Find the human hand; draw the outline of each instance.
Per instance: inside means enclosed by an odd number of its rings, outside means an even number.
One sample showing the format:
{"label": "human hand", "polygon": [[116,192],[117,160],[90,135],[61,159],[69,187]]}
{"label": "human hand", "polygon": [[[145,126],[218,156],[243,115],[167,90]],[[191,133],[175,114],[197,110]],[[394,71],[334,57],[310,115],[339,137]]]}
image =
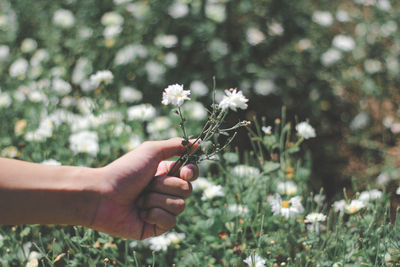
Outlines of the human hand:
{"label": "human hand", "polygon": [[106,166],[97,170],[102,183],[99,201],[92,221],[88,227],[116,236],[140,240],[161,234],[176,226],[176,216],[183,212],[185,205],[184,199],[191,195],[192,188],[190,182],[196,179],[198,175],[198,167],[192,164],[186,165],[181,169],[179,177],[167,176],[168,171],[172,168],[174,162],[168,161],[162,161],[174,156],[182,155],[186,149],[182,144],[182,138],[174,138],[170,140],[145,142],[137,148]]}

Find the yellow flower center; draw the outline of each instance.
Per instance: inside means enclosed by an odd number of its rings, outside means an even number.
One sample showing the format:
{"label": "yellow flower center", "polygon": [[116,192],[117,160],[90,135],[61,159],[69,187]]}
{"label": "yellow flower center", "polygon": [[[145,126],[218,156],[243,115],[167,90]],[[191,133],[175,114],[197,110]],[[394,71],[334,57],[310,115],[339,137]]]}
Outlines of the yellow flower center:
{"label": "yellow flower center", "polygon": [[282,201],[281,204],[281,206],[285,208],[289,208],[290,204],[291,204],[290,201]]}
{"label": "yellow flower center", "polygon": [[179,98],[183,97],[184,96],[180,93],[176,96]]}

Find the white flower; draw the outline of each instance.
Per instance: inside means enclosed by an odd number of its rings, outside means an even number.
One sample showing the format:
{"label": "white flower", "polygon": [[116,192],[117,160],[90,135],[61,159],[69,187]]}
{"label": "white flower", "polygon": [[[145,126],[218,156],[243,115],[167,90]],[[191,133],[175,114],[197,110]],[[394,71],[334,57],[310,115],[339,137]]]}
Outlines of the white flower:
{"label": "white flower", "polygon": [[60,166],[62,165],[61,162],[58,161],[53,159],[47,159],[49,160],[44,160],[44,161],[40,163],[44,165],[55,166]]}
{"label": "white flower", "polygon": [[148,133],[152,133],[164,131],[170,128],[171,128],[172,124],[171,119],[170,121],[169,117],[164,116],[160,116],[156,118],[155,117],[154,121],[150,122],[149,123],[146,128],[146,129]]}
{"label": "white flower", "polygon": [[322,205],[324,200],[326,199],[326,196],[322,194],[317,194],[314,196],[314,200],[317,204]]}
{"label": "white flower", "polygon": [[0,108],[7,108],[11,106],[12,102],[12,100],[9,94],[4,92],[5,93],[1,93],[0,91]]}
{"label": "white flower", "polygon": [[300,51],[308,50],[309,49],[313,47],[312,41],[309,39],[302,39],[296,44],[296,48]]}
{"label": "white flower", "polygon": [[10,49],[7,45],[0,45],[0,62],[4,61],[9,57]]}
{"label": "white flower", "polygon": [[65,95],[71,92],[72,88],[72,86],[67,82],[62,79],[58,78],[57,78],[52,81],[52,86],[53,90],[57,92],[57,93],[61,95]]}
{"label": "white flower", "polygon": [[163,93],[162,104],[166,105],[171,104],[177,106],[181,106],[185,100],[189,100],[191,99],[187,96],[190,95],[190,90],[183,90],[183,85],[176,84],[168,86],[166,89],[165,88]]}
{"label": "white flower", "polygon": [[392,7],[390,1],[388,0],[377,0],[376,5],[380,10],[386,11],[390,11]]}
{"label": "white flower", "polygon": [[364,63],[364,67],[366,71],[367,72],[371,74],[377,73],[382,71],[383,67],[382,63],[378,60],[374,59],[366,59]]}
{"label": "white flower", "polygon": [[54,24],[63,28],[69,28],[73,26],[75,22],[75,18],[72,12],[68,10],[62,9],[58,9],[54,14],[53,18],[53,22]]}
{"label": "white flower", "polygon": [[373,189],[373,190],[361,192],[361,193],[358,198],[360,200],[364,202],[372,201],[374,200],[381,199],[382,195],[382,191],[375,189]]}
{"label": "white flower", "polygon": [[270,126],[262,126],[261,129],[265,134],[271,134],[272,132],[272,127]]}
{"label": "white flower", "polygon": [[346,205],[344,210],[348,213],[351,214],[357,213],[358,211],[366,206],[366,203],[364,201],[358,200],[353,200],[350,202],[351,203]]}
{"label": "white flower", "polygon": [[315,11],[312,16],[312,21],[322,26],[326,26],[325,27],[332,25],[333,21],[333,17],[331,13],[327,11]]}
{"label": "white flower", "polygon": [[306,122],[302,122],[296,125],[296,129],[299,135],[305,139],[313,138],[317,136],[316,135],[314,128],[308,123]]}
{"label": "white flower", "polygon": [[94,157],[95,156],[96,156],[99,151],[99,149],[98,136],[96,132],[86,131],[81,131],[81,132],[74,134],[72,134],[69,138],[70,145],[70,149],[76,154],[83,152],[83,153],[87,153]]}
{"label": "white flower", "polygon": [[13,158],[17,157],[18,155],[18,149],[14,146],[9,146],[2,149],[0,154],[2,157]]}
{"label": "white flower", "polygon": [[129,140],[126,144],[123,145],[123,149],[126,151],[130,151],[135,149],[137,147],[142,143],[142,139],[138,135],[134,134],[132,134]]}
{"label": "white flower", "polygon": [[259,29],[252,27],[250,29],[249,27],[246,33],[246,38],[249,43],[249,44],[253,45],[253,46],[258,44],[265,40],[265,35]]}
{"label": "white flower", "polygon": [[172,244],[176,244],[178,243],[186,237],[184,233],[179,233],[172,232],[158,236],[149,238],[143,241],[144,245],[149,245],[151,250],[156,251],[166,251],[169,245]]}
{"label": "white flower", "polygon": [[210,182],[207,178],[203,177],[197,177],[199,178],[192,182],[193,190],[204,190],[215,185],[214,183]]}
{"label": "white flower", "polygon": [[165,55],[164,60],[165,64],[169,66],[170,67],[175,67],[177,65],[178,59],[177,55],[175,53],[171,52],[170,52]]}
{"label": "white flower", "polygon": [[107,39],[112,39],[118,36],[122,31],[122,27],[119,25],[111,25],[106,27],[103,32],[103,36]]}
{"label": "white flower", "polygon": [[376,184],[380,186],[380,187],[384,187],[385,186],[390,182],[390,178],[388,174],[384,172],[380,174],[379,174],[377,178],[376,179]]}
{"label": "white flower", "polygon": [[166,48],[171,48],[175,46],[177,44],[178,40],[177,36],[175,35],[158,35],[155,39],[154,41],[156,45],[162,46]]}
{"label": "white flower", "polygon": [[206,6],[205,7],[205,11],[206,17],[218,23],[222,22],[225,20],[226,16],[226,12],[225,5],[222,4],[212,3],[207,2]]}
{"label": "white flower", "polygon": [[309,225],[307,225],[307,229],[314,232],[319,233],[320,229],[320,222],[322,222],[326,220],[326,215],[325,215],[321,213],[311,213],[306,216],[305,223],[309,223]]}
{"label": "white flower", "polygon": [[119,50],[116,55],[114,59],[114,64],[117,65],[124,65],[129,63],[133,61],[137,58],[145,58],[148,54],[146,47],[143,46],[139,44],[132,44],[124,47]]}
{"label": "white flower", "polygon": [[341,9],[336,12],[336,17],[338,21],[342,22],[346,22],[350,21],[350,19],[349,15],[347,11],[343,10],[342,11]]}
{"label": "white flower", "polygon": [[33,55],[30,60],[30,64],[35,67],[38,67],[42,62],[47,61],[50,57],[48,52],[44,49],[38,49]]}
{"label": "white flower", "polygon": [[321,59],[321,63],[325,66],[329,66],[335,63],[341,59],[342,57],[342,53],[339,51],[335,49],[329,49],[324,53],[322,54]]}
{"label": "white flower", "polygon": [[306,219],[306,222],[310,223],[314,223],[321,222],[325,221],[327,216],[321,213],[311,213],[307,215],[305,219]]}
{"label": "white flower", "polygon": [[225,196],[223,188],[221,185],[213,185],[211,186],[206,188],[203,192],[202,198],[200,199],[204,200],[211,199],[220,196]]}
{"label": "white flower", "polygon": [[129,102],[127,103],[137,102],[141,100],[142,100],[143,95],[142,92],[136,89],[131,87],[125,86],[126,87],[122,87],[120,91],[120,98],[119,98],[121,102]]}
{"label": "white flower", "polygon": [[150,60],[152,61],[148,61],[145,65],[145,68],[147,73],[148,79],[151,83],[156,83],[156,84],[160,83],[163,79],[163,76],[166,70],[165,66],[156,61]]}
{"label": "white flower", "polygon": [[339,212],[341,216],[342,215],[343,215],[345,208],[347,205],[346,201],[343,198],[342,200],[336,201],[332,204],[332,208],[333,207],[335,212]]}
{"label": "white flower", "polygon": [[206,96],[209,91],[208,87],[202,82],[197,80],[193,81],[192,81],[190,85],[190,89],[192,93],[197,95],[200,96]]}
{"label": "white flower", "polygon": [[76,63],[72,75],[72,82],[76,84],[79,84],[83,82],[91,72],[92,70],[92,65],[88,58],[84,57],[80,57]]}
{"label": "white flower", "polygon": [[104,14],[103,15],[101,18],[101,23],[105,26],[119,26],[123,24],[124,20],[124,19],[119,13],[115,12],[111,11],[113,12],[108,12]]}
{"label": "white flower", "polygon": [[353,38],[349,36],[341,35],[337,35],[333,38],[332,42],[332,45],[337,48],[343,51],[350,51],[354,49],[355,47],[355,42]]}
{"label": "white flower", "polygon": [[21,44],[21,51],[24,53],[28,53],[32,52],[37,48],[37,44],[36,40],[35,40],[31,38],[27,38],[23,40]]}
{"label": "white flower", "polygon": [[170,6],[168,8],[168,13],[172,18],[176,19],[184,17],[188,14],[189,10],[187,4],[180,2],[175,2]]}
{"label": "white flower", "polygon": [[23,58],[20,58],[13,62],[9,69],[9,73],[11,77],[15,77],[24,76],[26,73],[29,65],[27,60]]}
{"label": "white flower", "polygon": [[254,85],[254,90],[256,94],[260,95],[265,96],[269,95],[274,92],[276,88],[275,84],[272,80],[268,79],[260,79],[262,80],[257,80]]}
{"label": "white flower", "polygon": [[244,261],[249,267],[265,267],[266,260],[261,257],[257,254],[255,254],[246,258]]}
{"label": "white flower", "polygon": [[243,205],[234,204],[230,204],[229,206],[228,204],[228,211],[231,213],[238,215],[247,215],[249,212],[249,210],[247,206]]}
{"label": "white flower", "polygon": [[111,83],[114,77],[110,70],[103,70],[101,71],[96,72],[96,74],[90,76],[90,80],[92,84],[94,87],[98,87],[101,83],[107,84]]}
{"label": "white flower", "polygon": [[279,182],[277,185],[277,189],[278,193],[282,195],[284,194],[289,196],[296,195],[298,190],[297,186],[294,182],[290,181],[285,181],[287,182]]}
{"label": "white flower", "polygon": [[219,107],[223,110],[225,110],[229,108],[235,111],[239,108],[244,110],[249,106],[245,103],[249,101],[248,100],[243,94],[241,91],[237,91],[237,89],[232,89],[228,90],[225,90],[225,95],[219,104]]}
{"label": "white flower", "polygon": [[258,177],[260,174],[260,170],[257,168],[251,166],[243,165],[238,165],[233,168],[232,167],[231,173],[235,176],[239,178],[251,178]]}
{"label": "white flower", "polygon": [[201,121],[207,118],[208,117],[208,113],[206,108],[205,108],[201,102],[191,101],[192,102],[188,102],[184,107],[183,105],[183,111],[187,117],[188,119],[192,120]]}
{"label": "white flower", "polygon": [[276,194],[273,196],[268,197],[268,201],[271,206],[272,211],[274,215],[279,215],[286,218],[287,219],[294,218],[299,214],[303,213],[304,209],[301,203],[301,198],[298,196],[291,198],[287,201],[283,201],[280,195]]}
{"label": "white flower", "polygon": [[396,190],[396,194],[399,195],[400,195],[400,188],[399,186]]}
{"label": "white flower", "polygon": [[128,109],[127,111],[129,120],[133,120],[148,121],[154,119],[156,115],[156,109],[150,104],[139,104],[141,105],[136,105],[129,108]]}
{"label": "white flower", "polygon": [[350,123],[350,129],[354,131],[359,130],[361,130],[367,127],[370,119],[369,120],[369,116],[367,112],[361,112],[357,114]]}
{"label": "white flower", "polygon": [[284,29],[283,27],[280,23],[274,22],[272,24],[268,26],[269,32],[270,35],[273,36],[280,36],[284,33]]}

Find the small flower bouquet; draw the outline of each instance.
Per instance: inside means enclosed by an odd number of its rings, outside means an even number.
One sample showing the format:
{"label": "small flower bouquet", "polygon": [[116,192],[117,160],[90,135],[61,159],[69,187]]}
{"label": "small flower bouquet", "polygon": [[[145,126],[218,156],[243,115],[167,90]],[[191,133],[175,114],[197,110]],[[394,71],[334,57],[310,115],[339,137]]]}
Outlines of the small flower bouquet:
{"label": "small flower bouquet", "polygon": [[[250,121],[243,121],[227,128],[222,128],[222,125],[230,109],[234,111],[238,109],[246,109],[248,100],[241,91],[234,89],[225,90],[225,96],[217,105],[215,101],[215,84],[214,87],[213,103],[209,111],[209,116],[200,133],[196,136],[188,136],[185,126],[185,118],[183,113],[181,107],[186,100],[189,100],[190,90],[184,90],[183,85],[173,84],[163,90],[162,104],[167,105],[172,105],[176,107],[175,112],[180,118],[180,128],[182,129],[183,137],[182,143],[186,148],[186,152],[179,157],[169,174],[174,174],[178,171],[180,167],[188,163],[197,163],[203,160],[214,159],[218,153],[227,147],[236,136],[235,130],[241,127],[250,125]],[[228,137],[224,143],[220,143],[218,137],[223,134]],[[199,147],[194,145],[199,143]],[[233,135],[229,133],[234,132]]]}

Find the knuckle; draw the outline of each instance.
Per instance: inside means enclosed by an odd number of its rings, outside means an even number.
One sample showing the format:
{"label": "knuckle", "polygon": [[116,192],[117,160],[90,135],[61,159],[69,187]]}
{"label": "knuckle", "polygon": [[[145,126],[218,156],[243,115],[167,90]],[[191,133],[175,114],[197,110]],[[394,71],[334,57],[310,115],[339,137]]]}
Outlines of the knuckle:
{"label": "knuckle", "polygon": [[184,200],[182,199],[179,199],[175,200],[175,206],[178,212],[178,214],[182,213],[184,210],[186,205]]}

